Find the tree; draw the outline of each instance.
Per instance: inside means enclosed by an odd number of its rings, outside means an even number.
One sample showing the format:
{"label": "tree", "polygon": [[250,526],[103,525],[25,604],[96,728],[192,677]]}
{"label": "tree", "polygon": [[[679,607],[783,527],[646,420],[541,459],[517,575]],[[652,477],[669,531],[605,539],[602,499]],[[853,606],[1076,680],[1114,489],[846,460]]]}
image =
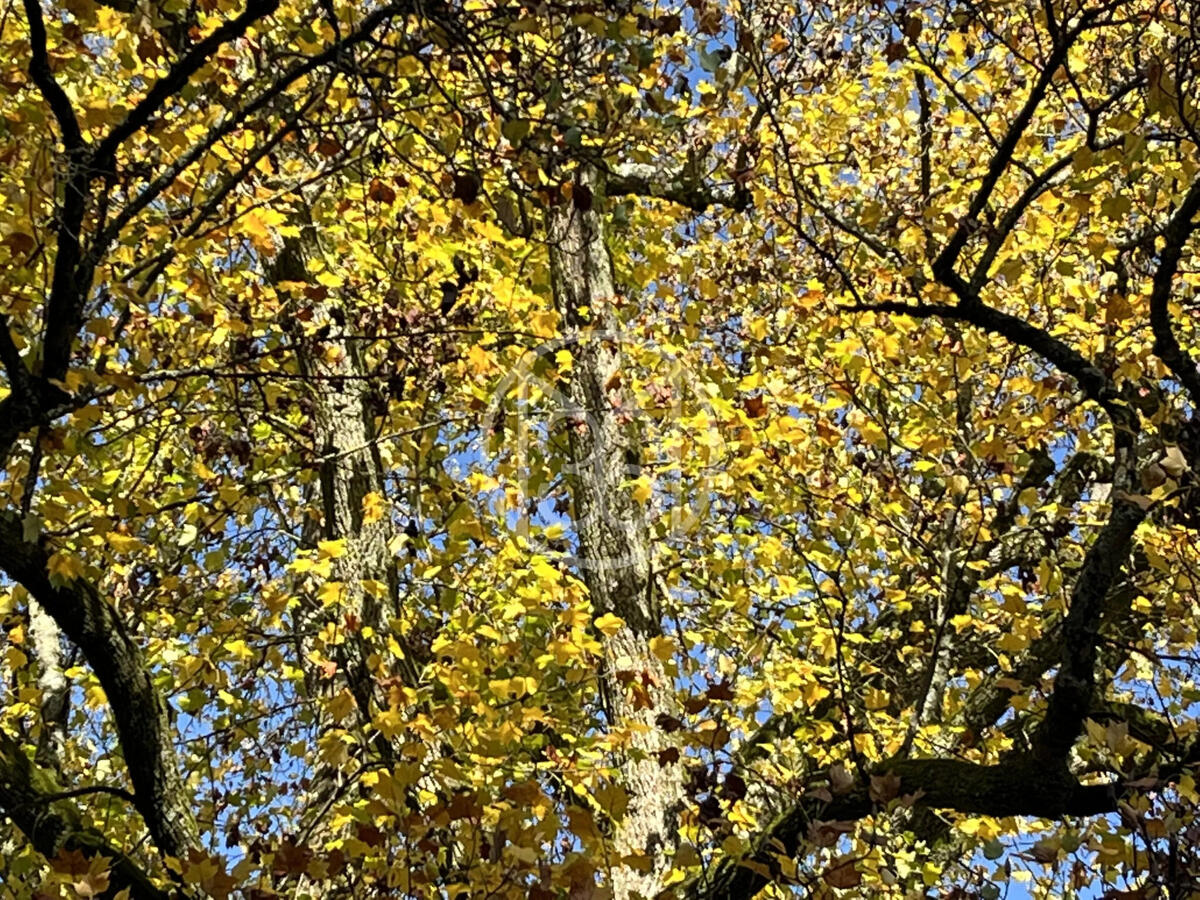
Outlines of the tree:
{"label": "tree", "polygon": [[1032,881],[1047,895],[1184,896],[1197,889],[1196,550],[1200,380],[1196,360],[1200,25],[1194,6],[1141,0],[954,3],[537,4],[24,2],[3,17],[4,272],[0,607],[6,629],[0,767],[5,883],[16,896],[580,896],[1001,895],[1010,882]]}

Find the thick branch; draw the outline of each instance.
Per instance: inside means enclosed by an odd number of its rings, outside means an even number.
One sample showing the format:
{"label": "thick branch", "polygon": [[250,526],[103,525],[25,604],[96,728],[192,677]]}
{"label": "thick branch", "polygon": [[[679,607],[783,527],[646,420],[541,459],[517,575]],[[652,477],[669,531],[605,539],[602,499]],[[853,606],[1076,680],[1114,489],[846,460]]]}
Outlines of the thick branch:
{"label": "thick branch", "polygon": [[1066,755],[1077,739],[1093,701],[1097,646],[1105,602],[1116,579],[1128,559],[1133,535],[1147,512],[1136,502],[1117,498],[1108,521],[1089,550],[1072,592],[1070,609],[1063,623],[1058,671],[1045,716],[1034,738],[1034,755],[1044,763],[1065,762]]}
{"label": "thick branch", "polygon": [[734,210],[743,210],[749,206],[750,198],[748,192],[734,186],[720,187],[705,183],[703,179],[690,172],[668,172],[649,164],[623,164],[607,176],[606,189],[609,195],[632,195],[669,200],[696,212],[703,212],[713,206],[722,206]]}
{"label": "thick branch", "polygon": [[8,577],[25,587],[54,619],[65,635],[81,649],[108,696],[139,810],[161,852],[179,857],[199,844],[197,827],[188,800],[190,795],[178,771],[166,702],[155,688],[141,648],[131,639],[123,622],[90,583],[77,579],[51,578],[48,568],[49,555],[43,546],[25,541],[20,517],[12,512],[0,512],[0,567]]}
{"label": "thick branch", "polygon": [[23,0],[30,31],[31,55],[29,66],[30,76],[49,106],[60,128],[65,149],[70,152],[82,146],[84,142],[77,118],[66,93],[53,77],[47,50],[47,36],[39,0]]}
{"label": "thick branch", "polygon": [[[81,247],[80,236],[90,181],[86,164],[87,150],[75,112],[67,95],[53,77],[46,47],[46,33],[39,0],[23,0],[30,30],[31,52],[29,71],[60,127],[67,160],[67,176],[60,209],[57,214],[55,265],[45,315],[46,335],[43,372],[50,378],[62,378],[69,356],[70,338],[64,346],[60,333],[63,327],[69,327],[74,334],[78,313],[73,312],[82,293],[76,279]],[[69,321],[59,322],[65,315]]]}
{"label": "thick branch", "polygon": [[[273,11],[278,0],[254,0],[244,14],[222,26],[193,49],[96,148],[94,155],[86,153],[80,137],[69,172],[58,220],[54,274],[46,306],[43,375],[48,379],[60,379],[65,375],[96,266],[121,230],[176,180],[180,174],[204,156],[220,140],[241,126],[249,117],[262,110],[300,78],[340,58],[348,47],[366,40],[383,22],[414,11],[412,2],[393,3],[375,10],[363,19],[358,29],[340,42],[288,70],[248,104],[211,129],[203,139],[181,155],[146,186],[93,241],[86,255],[81,252],[81,231],[93,179],[112,168],[112,158],[123,141],[149,122],[153,115],[223,43],[244,32],[255,20]],[[36,0],[26,0],[26,5],[38,10]],[[68,102],[64,112],[74,117]],[[8,429],[0,431],[0,439],[7,435]]]}
{"label": "thick branch", "polygon": [[980,301],[964,286],[963,300],[958,304],[948,305],[891,301],[850,306],[850,310],[885,312],[919,318],[935,318],[966,322],[1039,354],[1058,369],[1074,378],[1088,398],[1099,404],[1110,416],[1118,433],[1118,442],[1127,441],[1138,428],[1136,415],[1123,403],[1113,382],[1104,372],[1074,349],[1045,330],[1011,314],[1003,312]]}
{"label": "thick branch", "polygon": [[[165,900],[170,895],[156,887],[139,865],[121,850],[111,845],[98,833],[81,825],[81,817],[74,805],[65,802],[67,798],[83,791],[59,791],[51,776],[32,762],[15,742],[0,732],[0,810],[28,839],[34,848],[49,860],[63,851],[79,851],[88,857],[101,856],[110,859],[109,894],[128,889],[131,900]],[[104,791],[118,796],[118,788]],[[96,792],[98,788],[88,788],[87,792]]]}
{"label": "thick branch", "polygon": [[10,392],[0,403],[0,460],[4,459],[18,437],[30,428],[47,423],[56,415],[73,406],[71,399],[63,390],[30,372],[12,337],[7,316],[0,315],[0,361],[8,378]]}
{"label": "thick branch", "polygon": [[[1064,771],[1050,770],[1025,759],[989,766],[948,759],[916,759],[882,763],[872,774],[899,776],[899,797],[910,797],[914,808],[953,810],[965,814],[1050,818],[1093,815],[1114,811],[1125,789],[1117,784],[1083,786]],[[848,792],[829,801],[813,796],[801,800],[767,827],[746,861],[724,860],[705,878],[698,881],[683,895],[704,900],[735,900],[753,897],[778,875],[778,857],[795,857],[812,823],[819,821],[856,821],[878,811],[866,783],[859,782]]]}
{"label": "thick branch", "polygon": [[1195,181],[1162,232],[1164,243],[1154,277],[1150,299],[1150,318],[1154,339],[1154,352],[1168,367],[1188,392],[1193,403],[1200,403],[1200,376],[1194,359],[1180,345],[1172,329],[1169,306],[1173,280],[1177,272],[1184,246],[1197,227],[1195,219],[1200,210],[1200,181]]}

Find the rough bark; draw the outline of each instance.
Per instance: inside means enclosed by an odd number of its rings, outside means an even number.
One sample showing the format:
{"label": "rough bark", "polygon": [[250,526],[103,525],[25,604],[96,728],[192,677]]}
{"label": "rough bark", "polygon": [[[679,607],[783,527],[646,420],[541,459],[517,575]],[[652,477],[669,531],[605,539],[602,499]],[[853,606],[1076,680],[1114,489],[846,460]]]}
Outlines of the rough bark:
{"label": "rough bark", "polygon": [[[341,584],[342,596],[336,611],[346,641],[338,646],[338,661],[365,724],[370,722],[374,676],[367,667],[368,644],[362,637],[363,628],[380,629],[382,602],[363,587],[369,580],[388,585],[391,601],[396,602],[396,578],[389,545],[394,530],[389,516],[370,523],[363,518],[363,499],[372,492],[384,495],[385,487],[372,419],[366,405],[367,383],[354,341],[344,341],[344,328],[328,300],[314,305],[313,319],[328,323],[329,333],[320,341],[295,333],[299,365],[310,390],[314,441],[319,469],[320,522],[305,537],[345,541],[345,553],[334,561],[333,579]],[[275,281],[307,282],[307,258],[321,251],[315,237],[289,240],[270,268]],[[320,618],[323,612],[314,611],[313,620]],[[331,345],[334,353],[323,353]],[[311,225],[304,232],[311,236]]]}
{"label": "rough bark", "polygon": [[649,871],[620,866],[611,873],[614,895],[619,898],[656,896],[676,842],[676,815],[683,796],[683,767],[658,757],[675,742],[654,723],[658,716],[676,711],[672,680],[650,649],[649,641],[662,633],[658,591],[654,579],[648,530],[641,509],[624,484],[636,475],[640,453],[633,433],[618,421],[609,387],[620,363],[620,345],[614,338],[620,326],[612,312],[615,293],[613,266],[605,241],[602,182],[593,171],[580,174],[576,187],[591,190],[591,203],[564,203],[552,208],[547,219],[554,300],[567,325],[573,365],[565,396],[581,424],[571,429],[570,443],[574,466],[571,483],[582,573],[596,614],[613,613],[625,621],[622,629],[604,640],[605,666],[602,677],[611,725],[629,730],[631,737],[621,765],[621,783],[629,795],[628,809],[616,827],[613,843],[620,854],[649,857]]}

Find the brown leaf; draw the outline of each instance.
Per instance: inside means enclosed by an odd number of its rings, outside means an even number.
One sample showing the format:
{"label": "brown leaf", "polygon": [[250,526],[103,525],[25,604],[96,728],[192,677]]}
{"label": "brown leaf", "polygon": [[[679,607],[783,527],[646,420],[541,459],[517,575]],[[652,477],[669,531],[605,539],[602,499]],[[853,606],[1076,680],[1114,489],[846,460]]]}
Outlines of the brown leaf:
{"label": "brown leaf", "polygon": [[1167,473],[1164,467],[1156,463],[1151,463],[1141,470],[1140,477],[1142,489],[1147,492],[1152,491],[1166,482],[1167,478]]}
{"label": "brown leaf", "polygon": [[50,862],[52,869],[59,873],[73,875],[83,875],[89,871],[89,861],[80,850],[61,850]]}
{"label": "brown leaf", "polygon": [[856,868],[854,859],[842,858],[823,873],[823,880],[831,887],[839,889],[846,889],[858,886],[862,880],[862,875]]}
{"label": "brown leaf", "polygon": [[1166,448],[1160,464],[1162,469],[1172,478],[1178,479],[1186,472],[1189,467],[1187,462],[1181,450],[1178,446],[1172,445]]}
{"label": "brown leaf", "polygon": [[705,9],[697,19],[698,28],[702,33],[715,36],[721,33],[723,25],[723,14],[722,9],[718,4]]}
{"label": "brown leaf", "polygon": [[664,732],[669,734],[682,729],[683,725],[682,720],[664,713],[660,713],[655,719],[655,725]]}
{"label": "brown leaf", "polygon": [[4,239],[3,243],[12,251],[13,255],[24,254],[28,253],[33,250],[36,245],[36,240],[30,235],[23,232],[13,232]]}
{"label": "brown leaf", "polygon": [[759,418],[766,414],[766,400],[765,396],[760,394],[756,396],[744,399],[742,403],[743,409],[750,418]]}
{"label": "brown leaf", "polygon": [[734,696],[731,686],[726,678],[721,681],[712,685],[706,690],[706,697],[711,701],[721,700],[726,701],[733,700]]}
{"label": "brown leaf", "polygon": [[476,801],[474,795],[469,792],[462,792],[454,795],[446,806],[446,811],[451,820],[474,819],[482,815],[483,809]]}
{"label": "brown leaf", "polygon": [[745,797],[748,789],[745,781],[741,776],[731,772],[724,777],[723,784],[723,793],[728,799],[733,800],[741,799]]}
{"label": "brown leaf", "polygon": [[690,715],[694,715],[702,711],[708,704],[708,699],[703,697],[689,697],[684,703],[684,709]]}
{"label": "brown leaf", "polygon": [[395,190],[385,183],[378,179],[373,179],[370,184],[368,190],[368,197],[374,201],[389,204],[393,202],[396,198],[396,194]]}
{"label": "brown leaf", "polygon": [[1143,511],[1148,511],[1154,502],[1148,497],[1142,494],[1136,494],[1121,490],[1115,493],[1116,499],[1138,506]]}
{"label": "brown leaf", "polygon": [[107,890],[109,882],[109,872],[106,870],[102,872],[88,874],[81,879],[73,883],[73,887],[78,896],[85,898],[91,898],[103,893]]}
{"label": "brown leaf", "polygon": [[137,53],[140,59],[144,61],[149,61],[156,58],[161,55],[161,51],[153,37],[149,36],[145,36],[138,42]]}
{"label": "brown leaf", "polygon": [[885,804],[897,796],[900,788],[900,778],[892,772],[885,775],[871,775],[870,780],[869,793],[872,800],[880,804]]}
{"label": "brown leaf", "polygon": [[276,850],[273,865],[273,871],[278,874],[298,875],[304,872],[313,856],[313,852],[310,848],[298,845],[290,839],[285,839]]}
{"label": "brown leaf", "polygon": [[667,14],[659,17],[657,21],[657,30],[659,35],[664,36],[669,36],[675,34],[682,26],[682,18],[676,14]]}
{"label": "brown leaf", "polygon": [[1028,856],[1039,863],[1046,864],[1054,863],[1058,857],[1058,848],[1054,844],[1041,840],[1034,844]]}
{"label": "brown leaf", "polygon": [[356,833],[357,839],[367,845],[373,847],[379,847],[384,844],[386,837],[381,829],[369,824],[359,824]]}
{"label": "brown leaf", "polygon": [[856,827],[856,823],[848,821],[818,821],[810,822],[808,833],[808,838],[810,842],[820,847],[830,847],[835,845],[841,836],[852,833]]}
{"label": "brown leaf", "polygon": [[835,795],[839,795],[847,793],[853,789],[855,782],[854,778],[840,762],[831,767],[829,771],[830,786],[832,791]]}

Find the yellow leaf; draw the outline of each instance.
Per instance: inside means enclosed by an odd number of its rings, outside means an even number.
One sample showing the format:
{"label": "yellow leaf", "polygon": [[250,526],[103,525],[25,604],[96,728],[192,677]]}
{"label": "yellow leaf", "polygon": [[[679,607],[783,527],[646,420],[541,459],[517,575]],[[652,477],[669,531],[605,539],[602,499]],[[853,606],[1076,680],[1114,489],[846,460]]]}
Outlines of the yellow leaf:
{"label": "yellow leaf", "polygon": [[343,583],[335,581],[330,581],[323,584],[318,590],[318,598],[323,606],[330,606],[339,603],[342,597],[342,591]]}
{"label": "yellow leaf", "polygon": [[339,539],[337,540],[323,540],[318,543],[318,550],[320,558],[325,559],[334,559],[339,558],[345,555],[347,549],[345,539]]}
{"label": "yellow leaf", "polygon": [[648,501],[653,494],[653,486],[649,476],[643,475],[634,482],[632,494],[634,498],[641,503]]}
{"label": "yellow leaf", "polygon": [[671,660],[676,656],[677,648],[673,639],[666,637],[659,636],[650,639],[649,643],[652,654],[661,661],[666,662]]}
{"label": "yellow leaf", "polygon": [[79,558],[67,551],[58,551],[49,558],[47,565],[50,574],[68,580],[81,577],[85,571],[83,563]]}
{"label": "yellow leaf", "polygon": [[119,552],[130,552],[142,547],[141,541],[134,537],[116,532],[111,532],[105,535],[106,542],[114,549]]}
{"label": "yellow leaf", "polygon": [[243,216],[239,222],[242,231],[247,235],[258,250],[268,254],[273,254],[276,250],[274,237],[270,229],[271,224],[280,224],[284,218],[282,214],[263,208],[252,211]]}
{"label": "yellow leaf", "polygon": [[384,516],[388,505],[382,495],[377,492],[370,492],[363,497],[362,504],[362,512],[364,525],[380,521]]}
{"label": "yellow leaf", "polygon": [[487,374],[492,370],[493,366],[492,354],[480,345],[477,344],[472,346],[468,352],[467,357],[468,363],[475,374]]}
{"label": "yellow leaf", "polygon": [[598,630],[606,636],[611,637],[621,630],[625,625],[624,620],[617,616],[611,613],[606,613],[593,621],[593,623]]}
{"label": "yellow leaf", "polygon": [[355,706],[355,702],[353,696],[348,689],[343,688],[340,692],[331,698],[326,703],[326,709],[332,718],[338,721],[346,718],[353,710]]}
{"label": "yellow leaf", "polygon": [[889,705],[890,699],[890,695],[886,692],[877,688],[871,688],[864,691],[864,702],[867,709],[875,711],[884,709]]}

